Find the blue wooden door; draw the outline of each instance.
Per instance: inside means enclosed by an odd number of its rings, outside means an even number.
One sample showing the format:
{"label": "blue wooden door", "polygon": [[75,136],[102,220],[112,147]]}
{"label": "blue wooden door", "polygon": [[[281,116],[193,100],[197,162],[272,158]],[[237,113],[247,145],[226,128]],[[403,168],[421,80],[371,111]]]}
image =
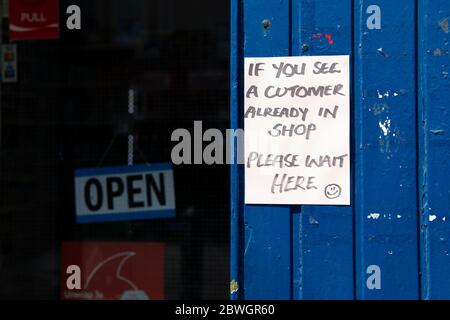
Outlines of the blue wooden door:
{"label": "blue wooden door", "polygon": [[231,295],[236,299],[450,299],[450,125],[450,67],[449,42],[450,3],[446,0],[379,0],[375,1],[357,0],[233,0],[231,7],[231,116],[233,128],[243,128],[243,57],[254,57],[317,55],[350,55],[352,63],[352,128],[352,205],[347,207],[317,206],[256,206],[243,204],[244,169],[236,164],[231,167],[231,201],[232,207],[231,244]]}

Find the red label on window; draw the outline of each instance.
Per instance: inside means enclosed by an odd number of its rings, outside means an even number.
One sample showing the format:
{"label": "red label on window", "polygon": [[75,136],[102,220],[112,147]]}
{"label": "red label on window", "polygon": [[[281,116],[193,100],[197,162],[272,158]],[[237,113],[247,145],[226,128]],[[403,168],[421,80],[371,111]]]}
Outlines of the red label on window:
{"label": "red label on window", "polygon": [[160,300],[164,298],[164,245],[159,243],[104,243],[86,242],[84,243],[63,243],[62,247],[61,294],[61,299],[66,300]]}
{"label": "red label on window", "polygon": [[11,41],[20,40],[54,39],[59,37],[59,0],[14,0],[9,2],[9,32]]}

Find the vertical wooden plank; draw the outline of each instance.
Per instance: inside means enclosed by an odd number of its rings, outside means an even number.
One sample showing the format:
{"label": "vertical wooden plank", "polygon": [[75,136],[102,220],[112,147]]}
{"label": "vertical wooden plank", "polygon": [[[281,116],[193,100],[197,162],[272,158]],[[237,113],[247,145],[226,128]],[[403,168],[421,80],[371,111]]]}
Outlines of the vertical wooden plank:
{"label": "vertical wooden plank", "polygon": [[[244,273],[243,277],[244,285],[244,299],[291,299],[291,223],[290,208],[286,206],[263,206],[245,205],[244,210]],[[244,0],[243,12],[244,52],[245,57],[257,57],[286,56],[290,55],[290,0]],[[263,26],[264,19],[267,23]]]}
{"label": "vertical wooden plank", "polygon": [[[353,226],[353,207],[332,207],[304,206],[296,210],[293,218],[294,228],[293,239],[294,297],[301,299],[354,299]],[[329,0],[294,0],[293,5],[292,41],[293,55],[351,55],[352,49],[352,0],[333,1]]]}
{"label": "vertical wooden plank", "polygon": [[[231,160],[230,173],[230,206],[231,210],[230,225],[230,300],[237,300],[242,296],[240,288],[241,282],[242,256],[242,248],[241,237],[242,227],[241,223],[242,209],[241,197],[242,193],[242,178],[238,162],[238,144],[235,142]],[[240,74],[242,65],[241,62],[241,30],[242,23],[241,18],[242,0],[232,0],[230,4],[230,22],[231,26],[230,39],[230,121],[231,129],[236,130],[242,127],[241,114],[243,112],[240,102],[242,95],[241,91],[242,87]]]}
{"label": "vertical wooden plank", "polygon": [[419,23],[418,53],[419,57],[419,112],[420,160],[419,164],[421,225],[422,235],[421,239],[422,257],[421,261],[422,271],[422,299],[450,299],[450,211],[450,109],[449,105],[450,97],[450,81],[449,77],[450,67],[449,41],[450,37],[450,2],[446,0],[420,0],[418,13]]}
{"label": "vertical wooden plank", "polygon": [[[356,277],[357,299],[419,299],[418,214],[417,196],[416,111],[416,77],[415,32],[416,14],[415,1],[405,0],[380,0],[375,2],[364,0],[356,0],[355,5],[355,85],[356,180],[355,185],[356,207]],[[377,288],[377,266],[381,270],[380,288]],[[377,18],[381,19],[379,27]]]}

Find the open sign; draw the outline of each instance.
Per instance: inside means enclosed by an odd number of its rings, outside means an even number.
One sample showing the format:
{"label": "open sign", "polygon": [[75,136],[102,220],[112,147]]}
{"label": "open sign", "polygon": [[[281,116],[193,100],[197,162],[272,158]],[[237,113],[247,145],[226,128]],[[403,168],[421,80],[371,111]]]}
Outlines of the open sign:
{"label": "open sign", "polygon": [[141,165],[126,167],[114,167],[90,169],[80,169],[75,171],[75,190],[77,223],[84,223],[148,219],[167,218],[175,216],[175,202],[173,172],[170,162],[161,164]]}

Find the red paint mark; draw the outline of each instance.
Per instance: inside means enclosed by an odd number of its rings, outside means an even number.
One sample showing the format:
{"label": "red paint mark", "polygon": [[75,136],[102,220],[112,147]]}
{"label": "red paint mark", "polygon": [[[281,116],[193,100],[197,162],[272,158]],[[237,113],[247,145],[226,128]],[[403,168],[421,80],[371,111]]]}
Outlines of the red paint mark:
{"label": "red paint mark", "polygon": [[323,40],[324,37],[328,43],[328,44],[332,45],[334,44],[334,40],[332,38],[332,34],[330,34],[314,33],[316,34],[312,34],[311,38],[314,39],[319,39],[320,42],[323,42],[324,38]]}
{"label": "red paint mark", "polygon": [[332,35],[330,34],[325,34],[326,39],[327,37],[328,42],[330,45],[334,44],[334,40],[332,39]]}

